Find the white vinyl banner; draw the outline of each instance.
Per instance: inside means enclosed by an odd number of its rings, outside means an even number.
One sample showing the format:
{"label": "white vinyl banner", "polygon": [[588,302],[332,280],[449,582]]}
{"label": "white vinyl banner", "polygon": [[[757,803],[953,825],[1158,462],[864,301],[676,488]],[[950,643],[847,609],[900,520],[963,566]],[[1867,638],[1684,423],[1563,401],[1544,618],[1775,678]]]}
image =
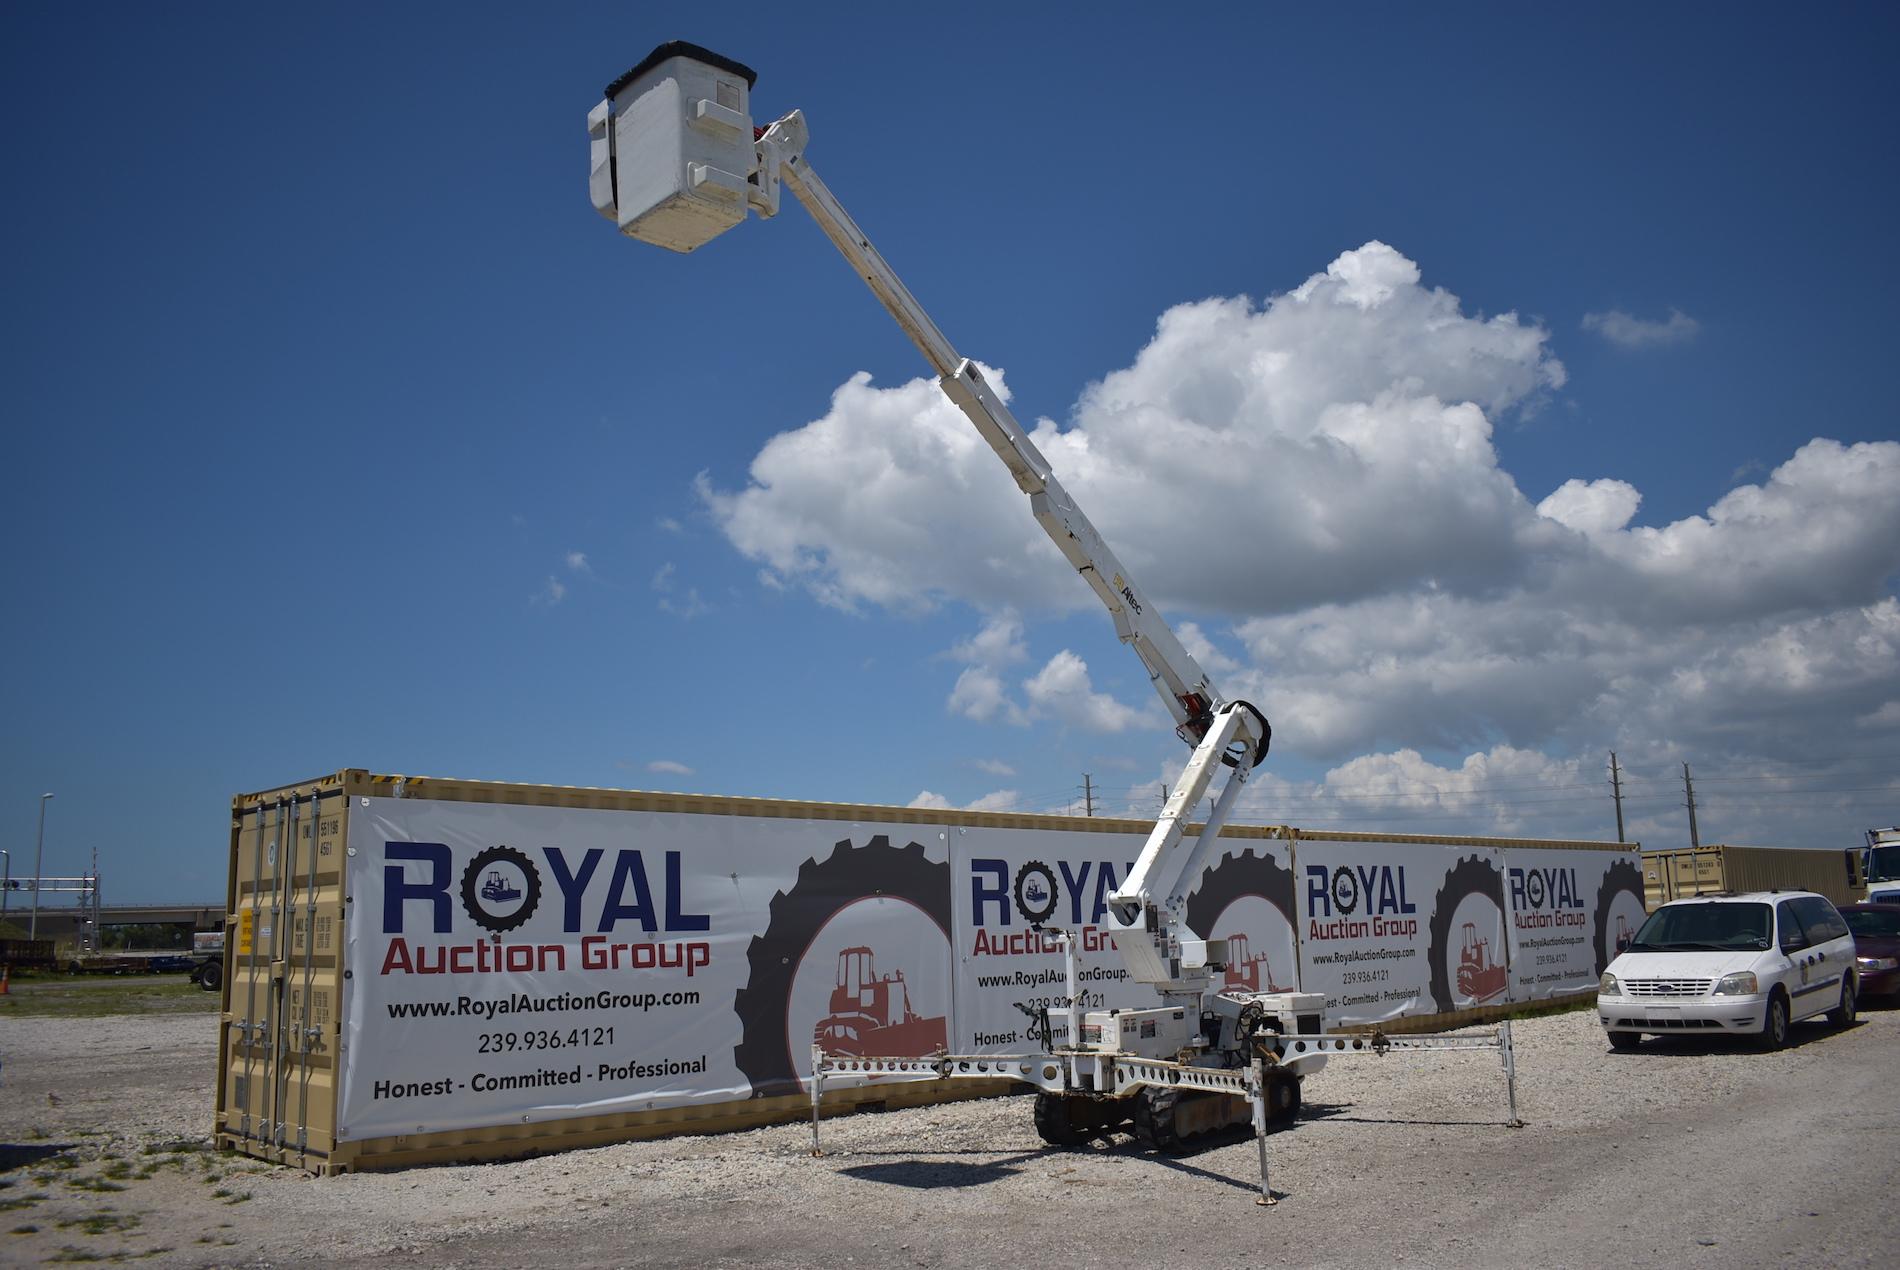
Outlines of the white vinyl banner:
{"label": "white vinyl banner", "polygon": [[1144,840],[1140,835],[959,827],[951,830],[956,991],[955,1044],[962,1053],[1024,1052],[1036,1047],[1031,1030],[1045,1008],[1062,1006],[1067,993],[1062,945],[1043,927],[1059,927],[1074,934],[1082,1010],[1154,1006],[1160,1002],[1151,989],[1130,980],[1105,926],[1106,899],[1125,877]]}
{"label": "white vinyl banner", "polygon": [[[955,1038],[965,1052],[1021,1052],[1035,1044],[1029,1030],[1044,1009],[1063,1005],[1066,994],[1064,958],[1058,940],[1037,927],[1057,927],[1075,933],[1081,1010],[1153,1007],[1161,1002],[1150,987],[1130,981],[1105,919],[1107,899],[1125,878],[1144,841],[1144,835],[972,828],[951,830],[956,942]],[[1227,938],[1230,958],[1219,986],[1248,992],[1292,988],[1294,979],[1294,887],[1284,843],[1236,840],[1188,896],[1185,913],[1189,926],[1205,938]]]}
{"label": "white vinyl banner", "polygon": [[1365,1023],[1507,1002],[1509,991],[1501,853],[1494,849],[1396,843],[1299,841],[1294,850],[1301,918],[1301,983],[1304,991],[1325,993],[1331,1024]]}
{"label": "white vinyl banner", "polygon": [[[1015,829],[362,798],[349,816],[347,929],[338,1139],[352,1140],[792,1094],[802,1091],[814,1040],[833,1053],[872,1056],[1025,1051],[1037,1043],[1031,1027],[1067,993],[1061,947],[1047,927],[1075,932],[1082,1010],[1154,1006],[1153,990],[1130,980],[1105,922],[1106,899],[1124,881],[1144,839],[1139,833]],[[1229,941],[1220,987],[1246,992],[1298,988],[1327,995],[1331,1023],[1367,1022],[1585,991],[1644,913],[1634,853],[1420,844],[1233,839],[1187,897],[1185,920],[1202,937]]]}
{"label": "white vinyl banner", "polygon": [[1646,914],[1638,853],[1549,849],[1508,848],[1503,851],[1510,916],[1511,1001],[1528,1002],[1593,990],[1609,960],[1627,943]]}
{"label": "white vinyl banner", "polygon": [[950,1007],[949,865],[942,827],[364,798],[350,815],[348,929],[340,1140],[534,1121],[798,1092],[814,1036],[843,1053],[921,1053],[944,1046]]}

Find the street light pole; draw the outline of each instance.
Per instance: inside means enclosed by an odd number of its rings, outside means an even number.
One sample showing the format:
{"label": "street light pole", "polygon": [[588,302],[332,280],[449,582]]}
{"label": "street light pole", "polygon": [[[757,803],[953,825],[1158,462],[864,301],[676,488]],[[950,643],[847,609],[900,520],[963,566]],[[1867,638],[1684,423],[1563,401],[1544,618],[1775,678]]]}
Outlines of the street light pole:
{"label": "street light pole", "polygon": [[42,872],[44,826],[47,801],[54,797],[54,793],[48,792],[41,796],[39,812],[39,821],[36,845],[35,878],[32,912],[29,931],[29,940],[37,939],[37,923],[40,896],[39,891]]}
{"label": "street light pole", "polygon": [[0,881],[0,921],[4,921],[11,887],[10,852],[4,849],[0,849],[0,865],[4,865],[4,879]]}

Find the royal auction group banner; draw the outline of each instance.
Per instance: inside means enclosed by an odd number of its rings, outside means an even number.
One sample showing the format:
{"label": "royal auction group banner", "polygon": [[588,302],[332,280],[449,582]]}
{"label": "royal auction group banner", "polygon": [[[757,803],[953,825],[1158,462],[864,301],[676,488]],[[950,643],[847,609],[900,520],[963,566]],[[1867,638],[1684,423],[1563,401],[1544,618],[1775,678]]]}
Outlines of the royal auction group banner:
{"label": "royal auction group banner", "polygon": [[[1106,898],[1124,881],[1144,839],[1140,833],[826,820],[373,798],[352,807],[339,1140],[349,1140],[791,1094],[803,1089],[813,1043],[850,1055],[1033,1050],[1041,1011],[1065,996],[1064,957],[1050,927],[1074,932],[1083,1009],[1152,1006],[1154,993],[1128,979],[1105,923]],[[1298,988],[1327,994],[1330,1023],[1370,1022],[1586,991],[1644,913],[1635,852],[1404,842],[1232,838],[1187,898],[1186,919],[1201,936],[1229,941],[1222,987],[1246,992]]]}

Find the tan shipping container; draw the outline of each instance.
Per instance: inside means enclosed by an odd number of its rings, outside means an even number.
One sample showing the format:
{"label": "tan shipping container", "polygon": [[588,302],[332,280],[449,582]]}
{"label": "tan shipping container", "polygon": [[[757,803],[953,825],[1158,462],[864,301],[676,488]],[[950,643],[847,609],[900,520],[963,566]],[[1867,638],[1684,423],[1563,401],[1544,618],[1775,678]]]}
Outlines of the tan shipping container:
{"label": "tan shipping container", "polygon": [[1855,850],[1804,849],[1711,844],[1703,846],[1642,852],[1646,907],[1651,911],[1667,901],[1707,894],[1776,890],[1806,890],[1822,894],[1838,905],[1862,901],[1867,893]]}
{"label": "tan shipping container", "polygon": [[[430,805],[472,816],[607,812],[683,818],[742,843],[762,873],[786,869],[784,822],[840,822],[836,830],[800,823],[800,832],[880,841],[878,829],[926,824],[949,831],[1047,831],[1055,853],[1058,835],[1146,835],[1152,821],[947,811],[401,777],[348,769],[319,779],[233,798],[224,951],[223,1008],[214,1132],[220,1147],[321,1173],[516,1156],[676,1133],[745,1129],[809,1116],[809,1097],[754,1081],[754,1096],[627,1109],[625,1102],[604,1115],[572,1111],[457,1128],[417,1124],[413,1132],[377,1132],[345,1127],[346,1081],[364,1046],[345,1060],[354,1025],[366,1047],[388,1023],[352,1022],[347,994],[364,992],[376,962],[358,963],[358,984],[350,985],[352,918],[369,930],[387,909],[357,903],[383,887],[369,861],[354,858],[378,808]],[[1550,849],[1623,859],[1634,904],[1636,844],[1308,831],[1282,826],[1229,826],[1223,837],[1299,844],[1409,844],[1496,852]],[[826,1089],[827,1112],[866,1106],[908,1106],[1005,1092],[1011,1082],[956,1080]],[[1410,1031],[1496,1019],[1514,1007],[1501,1002],[1388,1021],[1386,1031]],[[494,958],[525,949],[493,934]],[[472,866],[462,894],[483,882]],[[548,905],[557,909],[566,892],[548,891]],[[1596,901],[1594,888],[1576,902]]]}
{"label": "tan shipping container", "polygon": [[[233,798],[220,1047],[214,1132],[220,1147],[325,1174],[461,1160],[497,1159],[677,1133],[747,1129],[809,1115],[809,1099],[798,1095],[359,1140],[338,1139],[345,910],[345,866],[351,804],[358,798],[413,797],[462,802],[867,822],[913,820],[919,813],[906,809],[385,776],[350,768],[328,777]],[[826,1110],[911,1106],[1003,1093],[1009,1082],[927,1081],[826,1091]],[[1053,817],[1001,817],[1005,820],[1050,821]]]}

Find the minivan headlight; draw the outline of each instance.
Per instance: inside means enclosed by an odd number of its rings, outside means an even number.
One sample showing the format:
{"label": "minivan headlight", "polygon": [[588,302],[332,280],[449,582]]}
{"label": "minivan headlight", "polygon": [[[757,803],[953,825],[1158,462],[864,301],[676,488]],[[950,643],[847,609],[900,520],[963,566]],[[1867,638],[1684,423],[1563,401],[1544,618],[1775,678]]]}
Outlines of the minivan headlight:
{"label": "minivan headlight", "polygon": [[1620,986],[1615,976],[1607,972],[1602,975],[1599,986],[1599,995],[1621,995]]}
{"label": "minivan headlight", "polygon": [[1759,992],[1758,978],[1754,972],[1737,972],[1725,976],[1718,981],[1714,989],[1714,996],[1737,996],[1754,995]]}

